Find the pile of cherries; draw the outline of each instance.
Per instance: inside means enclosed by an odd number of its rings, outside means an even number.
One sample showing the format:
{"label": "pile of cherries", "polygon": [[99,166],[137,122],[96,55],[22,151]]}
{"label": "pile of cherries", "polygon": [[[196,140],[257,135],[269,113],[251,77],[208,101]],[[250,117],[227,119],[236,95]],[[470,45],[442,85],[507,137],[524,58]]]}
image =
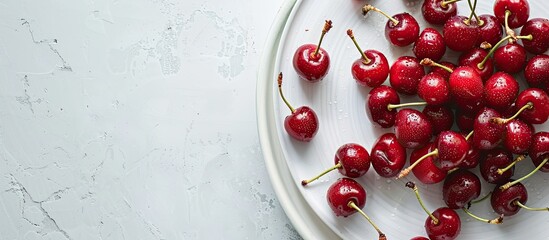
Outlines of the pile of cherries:
{"label": "pile of cherries", "polygon": [[[333,167],[311,179],[302,181],[303,187],[336,168],[344,176],[330,186],[327,193],[327,200],[336,215],[346,217],[357,212],[363,215],[377,231],[380,239],[386,239],[385,235],[362,210],[366,201],[366,191],[354,178],[362,177],[372,167],[379,176],[386,178],[403,178],[411,172],[423,184],[443,183],[442,198],[447,205],[432,212],[425,208],[415,183],[407,181],[406,186],[414,190],[420,204],[429,216],[425,222],[425,229],[429,239],[455,239],[461,231],[461,219],[455,211],[461,209],[473,218],[491,224],[501,224],[504,217],[514,215],[521,209],[548,212],[549,208],[533,208],[525,205],[528,199],[527,189],[521,182],[538,171],[549,172],[549,132],[535,130],[534,126],[545,123],[549,117],[549,57],[546,53],[549,48],[549,20],[545,18],[530,18],[528,0],[495,0],[492,14],[476,15],[476,1],[468,0],[470,16],[457,15],[457,0],[423,0],[422,15],[428,23],[442,27],[442,34],[432,27],[421,30],[414,16],[407,13],[390,15],[369,4],[361,8],[363,15],[380,13],[388,18],[385,28],[386,39],[397,48],[411,46],[415,56],[400,56],[391,66],[383,53],[370,49],[362,51],[350,28],[347,33],[361,55],[352,65],[351,72],[359,86],[371,88],[367,98],[366,111],[372,122],[382,128],[393,128],[393,132],[380,135],[370,152],[358,143],[343,144],[336,152]],[[330,70],[330,56],[321,46],[323,38],[332,27],[332,22],[327,19],[318,44],[306,44],[299,47],[294,54],[293,65],[300,78],[311,83],[321,81]],[[284,120],[284,126],[289,135],[297,140],[307,142],[313,139],[319,128],[318,118],[314,110],[306,106],[295,109],[289,104],[282,92],[282,72],[277,81],[280,96],[293,113]],[[492,219],[478,217],[469,211],[471,205],[488,197],[497,216]],[[529,158],[536,169],[525,176],[514,177],[516,163]],[[494,186],[491,194],[479,199],[481,188],[480,178],[470,170],[478,167],[482,179]],[[438,62],[445,56],[447,48],[461,55],[453,62]],[[401,103],[399,95],[418,95],[422,102]],[[520,90],[519,83],[521,72],[528,88]],[[406,149],[412,149],[409,159],[409,166],[405,168],[407,158]],[[410,106],[425,106],[421,112]],[[390,85],[382,85],[388,78]],[[459,130],[452,128],[455,122]]]}

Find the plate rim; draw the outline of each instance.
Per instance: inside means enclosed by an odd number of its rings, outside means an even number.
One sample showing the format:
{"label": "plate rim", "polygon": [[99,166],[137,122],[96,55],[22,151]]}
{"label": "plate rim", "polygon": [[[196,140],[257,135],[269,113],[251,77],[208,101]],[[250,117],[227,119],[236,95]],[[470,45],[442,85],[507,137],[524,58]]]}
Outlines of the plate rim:
{"label": "plate rim", "polygon": [[260,145],[268,174],[272,185],[278,200],[283,209],[293,226],[304,239],[342,239],[317,215],[304,198],[294,182],[282,151],[275,125],[275,117],[272,86],[274,86],[274,78],[277,73],[275,69],[279,49],[278,48],[286,26],[291,17],[301,0],[285,0],[278,12],[272,24],[264,47],[267,51],[263,52],[259,67],[257,78],[256,95],[256,108],[257,126],[259,135]]}

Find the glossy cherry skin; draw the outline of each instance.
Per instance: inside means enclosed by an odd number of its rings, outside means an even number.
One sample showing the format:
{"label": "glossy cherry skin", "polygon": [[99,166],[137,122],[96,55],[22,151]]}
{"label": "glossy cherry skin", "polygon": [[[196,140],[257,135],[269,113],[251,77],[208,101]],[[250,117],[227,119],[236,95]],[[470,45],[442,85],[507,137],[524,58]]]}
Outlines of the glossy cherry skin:
{"label": "glossy cherry skin", "polygon": [[319,127],[319,123],[318,118],[314,110],[306,106],[295,109],[296,111],[286,117],[284,123],[284,127],[288,134],[295,139],[300,141],[307,142],[311,141],[318,131]]}
{"label": "glossy cherry skin", "polygon": [[528,199],[528,195],[526,187],[522,183],[518,183],[505,190],[501,190],[500,187],[502,184],[495,186],[492,192],[491,197],[491,205],[493,209],[496,213],[505,215],[506,216],[511,216],[516,214],[522,208],[515,204],[515,201],[518,201],[525,205]]}
{"label": "glossy cherry skin", "polygon": [[362,176],[369,170],[371,161],[368,151],[362,146],[358,144],[354,143],[348,143],[339,147],[335,155],[334,160],[335,164],[341,163],[341,167],[337,169],[343,175],[352,178],[356,178]]}
{"label": "glossy cherry skin", "polygon": [[[442,170],[436,166],[435,162],[436,156],[430,156],[421,161],[419,164],[412,169],[412,172],[417,179],[421,182],[425,184],[433,184],[438,183],[444,180],[447,175],[447,171]],[[433,143],[429,143],[421,148],[416,149],[411,153],[410,158],[410,165],[415,163],[418,159],[427,154],[435,150],[437,146]]]}
{"label": "glossy cherry skin", "polygon": [[478,44],[479,47],[482,42],[487,42],[491,44],[493,47],[502,38],[503,32],[503,28],[496,17],[492,15],[486,14],[484,14],[479,16],[479,17],[483,23],[479,30],[480,32],[480,36]]}
{"label": "glossy cherry skin", "polygon": [[386,107],[390,104],[400,104],[400,98],[398,94],[392,87],[384,85],[380,86],[372,89],[369,93],[367,98],[366,109],[367,112],[373,122],[376,123],[383,128],[388,128],[394,126],[397,110],[390,110]]}
{"label": "glossy cherry skin", "polygon": [[425,222],[425,227],[427,234],[431,240],[449,240],[456,239],[460,233],[461,227],[461,221],[459,215],[452,209],[446,207],[442,207],[435,210],[432,215],[439,220],[438,225],[428,216]]}
{"label": "glossy cherry skin", "polygon": [[418,23],[415,18],[411,15],[407,13],[402,13],[392,16],[400,23],[396,24],[390,20],[387,21],[385,28],[385,35],[388,40],[394,45],[401,47],[407,46],[415,42],[419,35],[420,28]]}
{"label": "glossy cherry skin", "polygon": [[367,63],[361,58],[357,59],[352,65],[351,70],[353,77],[359,85],[363,86],[374,87],[380,86],[387,78],[389,74],[389,64],[387,59],[384,54],[378,51],[374,50],[367,50],[363,52],[371,61]]}
{"label": "glossy cherry skin", "polygon": [[395,134],[393,133],[385,133],[378,138],[375,142],[371,151],[371,162],[374,169],[381,177],[387,178],[396,176],[400,172],[404,166],[406,162],[406,149],[399,144]]}
{"label": "glossy cherry skin", "polygon": [[432,105],[426,105],[422,111],[428,119],[432,124],[433,128],[433,134],[436,135],[443,131],[450,130],[453,124],[454,120],[454,114],[452,110],[448,107],[444,105],[438,105],[440,106]]}
{"label": "glossy cherry skin", "polygon": [[498,70],[508,73],[512,74],[517,73],[523,70],[526,64],[527,60],[527,54],[525,49],[520,45],[515,43],[511,43],[501,47],[496,50],[493,55],[494,64]]}
{"label": "glossy cherry skin", "polygon": [[444,55],[446,51],[446,46],[444,41],[444,37],[436,30],[432,28],[425,28],[420,34],[418,38],[415,42],[412,50],[415,55],[417,59],[429,58],[433,60],[438,62]]}
{"label": "glossy cherry skin", "polygon": [[429,23],[436,25],[442,25],[450,18],[457,14],[457,7],[456,3],[442,5],[443,0],[424,0],[423,3],[421,12],[425,20]]}
{"label": "glossy cherry skin", "polygon": [[[540,164],[547,158],[549,157],[549,132],[542,131],[534,134],[532,138],[532,143],[529,150],[529,155],[532,160],[532,162],[536,167]],[[540,171],[549,172],[549,163],[545,163],[540,169]]]}
{"label": "glossy cherry skin", "polygon": [[[434,66],[430,68],[430,73],[436,73],[440,75],[445,79],[449,79],[451,72],[439,67]],[[441,61],[440,64],[454,71],[457,67],[456,65],[450,62],[446,61]]]}
{"label": "glossy cherry skin", "polygon": [[447,171],[459,166],[463,160],[467,153],[470,147],[467,141],[463,135],[459,133],[452,131],[442,131],[437,138],[438,157],[435,161],[438,167],[442,170]]}
{"label": "glossy cherry skin", "polygon": [[446,204],[449,208],[455,209],[459,209],[465,207],[473,200],[479,197],[481,190],[481,183],[479,178],[473,173],[468,170],[464,169],[459,169],[447,175],[443,185],[443,199]]}
{"label": "glossy cherry skin", "polygon": [[491,76],[494,71],[494,65],[491,57],[484,64],[482,69],[478,68],[478,64],[482,62],[484,58],[488,55],[487,51],[479,48],[475,48],[465,52],[460,56],[458,61],[460,66],[469,66],[476,70],[476,71],[481,77],[484,82]]}
{"label": "glossy cherry skin", "polygon": [[493,109],[489,108],[485,108],[480,111],[475,119],[474,126],[473,142],[473,146],[478,149],[484,150],[488,150],[493,149],[501,142],[504,129],[503,125],[495,123],[491,120],[494,118],[501,118],[502,116],[500,113]]}
{"label": "glossy cherry skin", "polygon": [[418,148],[428,143],[432,136],[432,124],[423,113],[417,110],[408,108],[404,108],[399,111],[396,115],[394,130],[396,136],[398,141],[403,147],[413,149]]}
{"label": "glossy cherry skin", "polygon": [[422,99],[429,105],[440,105],[444,104],[448,102],[450,98],[449,87],[448,83],[445,78],[437,73],[429,73],[421,78],[418,84],[417,95]]}
{"label": "glossy cherry skin", "polygon": [[293,66],[297,73],[301,78],[310,82],[317,82],[322,80],[327,74],[330,67],[330,57],[326,50],[320,48],[318,53],[316,56],[314,53],[318,45],[312,44],[304,44],[298,48],[294,54],[293,59]]}
{"label": "glossy cherry skin", "polygon": [[390,69],[390,84],[397,92],[408,95],[413,95],[417,93],[418,84],[421,79],[425,74],[425,70],[417,58],[408,56],[402,56],[397,59],[393,64]]}
{"label": "glossy cherry skin", "polygon": [[527,0],[496,0],[494,4],[494,13],[496,17],[499,21],[501,25],[505,25],[505,14],[506,10],[510,10],[511,13],[508,20],[509,24],[509,27],[513,29],[518,28],[522,26],[526,23],[529,18],[529,14],[530,8]]}
{"label": "glossy cherry skin", "polygon": [[549,96],[543,90],[536,88],[529,88],[520,92],[515,102],[515,107],[520,108],[525,105],[529,102],[533,103],[533,108],[524,110],[519,116],[520,119],[527,123],[534,124],[541,124],[547,121],[549,117]]}
{"label": "glossy cherry skin", "polygon": [[466,155],[463,160],[459,166],[459,168],[468,169],[476,168],[477,167],[479,163],[481,158],[481,151],[473,147],[472,142],[472,138],[469,138],[468,142],[470,147]]}
{"label": "glossy cherry skin", "polygon": [[457,15],[458,16],[451,17],[444,25],[443,31],[443,35],[445,39],[446,46],[451,49],[455,51],[462,52],[469,50],[475,47],[479,40],[480,36],[479,28],[475,23],[465,24],[466,17]]}
{"label": "glossy cherry skin", "polygon": [[512,76],[506,73],[502,72],[497,72],[490,77],[485,83],[485,101],[487,106],[501,111],[508,109],[514,102],[519,92],[519,85],[516,79]]}
{"label": "glossy cherry skin", "polygon": [[[483,83],[479,74],[472,67],[466,66],[459,66],[456,70],[452,72],[449,79],[450,93],[460,108],[466,110],[474,111],[478,110],[480,104],[484,104],[480,101],[483,101],[484,89]],[[473,106],[468,106],[470,104]]]}
{"label": "glossy cherry skin", "polygon": [[530,87],[533,87],[545,89],[549,82],[549,55],[541,54],[533,57],[528,61],[524,70],[524,76],[526,80]]}
{"label": "glossy cherry skin", "polygon": [[501,174],[497,173],[498,169],[506,167],[514,161],[512,153],[506,150],[497,148],[486,152],[486,156],[484,158],[480,163],[479,167],[481,175],[485,181],[489,183],[496,184],[502,184],[508,182],[514,173],[515,166],[506,171]]}
{"label": "glossy cherry skin", "polygon": [[515,119],[505,124],[505,128],[503,136],[503,146],[509,150],[514,154],[522,154],[527,153],[529,148],[532,143],[532,138],[535,130],[534,130],[533,126],[528,124],[524,122],[519,119]]}
{"label": "glossy cherry skin", "polygon": [[531,34],[533,38],[530,40],[522,40],[525,49],[529,52],[535,54],[541,54],[545,52],[549,49],[549,19],[543,18],[534,18],[527,21],[521,30],[521,36],[526,36]]}
{"label": "glossy cherry skin", "polygon": [[346,217],[358,212],[353,208],[348,205],[351,200],[361,209],[365,206],[367,193],[366,191],[359,183],[352,179],[348,178],[340,178],[329,187],[327,191],[327,200],[329,205],[337,217],[338,216]]}

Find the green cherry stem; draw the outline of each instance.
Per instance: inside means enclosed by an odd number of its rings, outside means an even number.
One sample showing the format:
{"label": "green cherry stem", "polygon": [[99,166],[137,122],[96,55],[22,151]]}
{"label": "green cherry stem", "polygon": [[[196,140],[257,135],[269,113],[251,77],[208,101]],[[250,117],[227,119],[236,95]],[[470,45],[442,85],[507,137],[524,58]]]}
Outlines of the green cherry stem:
{"label": "green cherry stem", "polygon": [[513,38],[517,39],[521,39],[532,40],[532,34],[525,36],[514,36],[508,35],[492,46],[490,50],[486,56],[477,66],[479,69],[483,69],[484,67],[484,65],[487,61],[499,47],[502,44],[507,40],[509,40]]}
{"label": "green cherry stem", "polygon": [[312,57],[317,57],[324,37],[328,31],[332,28],[332,21],[330,20],[325,20],[325,22],[318,45],[317,46],[314,53],[313,52]]}
{"label": "green cherry stem", "polygon": [[450,68],[438,63],[434,61],[429,58],[425,58],[420,61],[420,63],[421,65],[433,67],[438,67],[443,69],[451,73],[454,71]]}
{"label": "green cherry stem", "polygon": [[528,109],[532,109],[534,107],[532,102],[529,102],[523,106],[512,116],[508,118],[503,118],[497,117],[499,118],[493,118],[489,120],[492,122],[498,124],[503,125],[515,119],[524,111]]}
{"label": "green cherry stem", "polygon": [[349,201],[347,205],[352,208],[354,209],[362,215],[374,228],[378,233],[379,235],[379,240],[386,240],[386,236],[385,235],[371,219],[365,212],[356,205],[354,201]]}
{"label": "green cherry stem", "polygon": [[419,203],[423,209],[429,216],[435,225],[438,225],[439,223],[439,219],[438,219],[429,211],[428,211],[420,197],[418,188],[417,188],[416,184],[410,181],[408,182],[407,182],[405,186],[412,189],[414,192]]}
{"label": "green cherry stem", "polygon": [[534,208],[523,205],[520,201],[516,200],[513,203],[518,206],[524,209],[531,211],[549,211],[549,207],[543,208]]}
{"label": "green cherry stem", "polygon": [[549,160],[549,158],[547,158],[543,160],[536,168],[526,175],[514,181],[510,182],[507,183],[501,186],[500,187],[501,190],[505,190],[518,183],[526,179],[531,176],[547,163]]}
{"label": "green cherry stem", "polygon": [[379,13],[383,15],[389,19],[389,20],[393,22],[394,25],[398,25],[399,23],[399,21],[392,17],[387,14],[381,10],[369,4],[367,4],[363,6],[362,10],[362,14],[365,15],[370,11],[374,11]]}
{"label": "green cherry stem", "polygon": [[466,24],[469,25],[472,18],[475,17],[477,25],[479,26],[483,26],[484,24],[484,22],[477,16],[475,11],[476,9],[477,4],[477,0],[474,0],[474,2],[472,5],[471,0],[468,0],[468,4],[471,11],[471,13],[469,17],[465,21]]}
{"label": "green cherry stem", "polygon": [[479,221],[491,224],[501,224],[503,221],[503,215],[501,215],[498,217],[494,219],[487,219],[479,217],[470,212],[467,208],[462,208],[463,211],[470,216],[475,219]]}
{"label": "green cherry stem", "polygon": [[338,162],[338,163],[322,172],[318,175],[310,179],[306,180],[302,180],[301,183],[302,186],[305,186],[310,183],[318,179],[329,172],[333,171],[334,170],[342,167],[342,166],[341,162]]}
{"label": "green cherry stem", "polygon": [[400,172],[397,178],[398,179],[402,178],[408,175],[413,168],[417,166],[420,162],[429,157],[433,156],[438,155],[438,149],[435,149],[431,152],[426,154],[421,157],[411,165]]}
{"label": "green cherry stem", "polygon": [[505,29],[507,36],[510,36],[509,43],[513,43],[517,38],[516,33],[509,27],[508,20],[512,12],[510,10],[506,10],[505,13],[505,20],[504,18],[505,25]]}
{"label": "green cherry stem", "polygon": [[444,1],[445,0],[441,1],[440,6],[443,8],[447,8],[447,5],[450,4],[461,1],[462,0],[452,0]]}
{"label": "green cherry stem", "polygon": [[497,169],[497,173],[500,175],[501,175],[505,172],[512,168],[514,166],[519,162],[525,159],[526,159],[526,155],[518,155],[513,162],[504,168],[501,168]]}
{"label": "green cherry stem", "polygon": [[387,105],[387,109],[390,111],[394,109],[399,108],[413,106],[422,106],[427,105],[427,102],[412,102],[412,103],[394,104],[389,104]]}
{"label": "green cherry stem", "polygon": [[467,142],[474,133],[474,131],[471,131],[465,138]]}
{"label": "green cherry stem", "polygon": [[362,57],[363,61],[364,64],[368,65],[371,61],[362,50],[356,40],[353,33],[352,29],[348,29],[347,31],[347,35],[349,36],[360,53]]}
{"label": "green cherry stem", "polygon": [[285,97],[282,90],[282,85],[283,75],[281,71],[278,76],[278,87],[279,93],[281,97],[284,102],[288,107],[291,111],[293,113],[295,113],[296,110],[291,106]]}

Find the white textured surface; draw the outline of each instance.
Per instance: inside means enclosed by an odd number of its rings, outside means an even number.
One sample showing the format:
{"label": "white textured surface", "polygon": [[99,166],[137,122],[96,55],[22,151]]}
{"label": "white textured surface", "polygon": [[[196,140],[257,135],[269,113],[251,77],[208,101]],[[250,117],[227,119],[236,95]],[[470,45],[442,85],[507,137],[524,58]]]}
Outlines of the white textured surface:
{"label": "white textured surface", "polygon": [[257,137],[254,103],[256,73],[266,36],[282,0],[266,1],[92,0],[76,1],[42,0],[3,0],[0,7],[0,239],[299,239],[277,201],[266,172]]}

